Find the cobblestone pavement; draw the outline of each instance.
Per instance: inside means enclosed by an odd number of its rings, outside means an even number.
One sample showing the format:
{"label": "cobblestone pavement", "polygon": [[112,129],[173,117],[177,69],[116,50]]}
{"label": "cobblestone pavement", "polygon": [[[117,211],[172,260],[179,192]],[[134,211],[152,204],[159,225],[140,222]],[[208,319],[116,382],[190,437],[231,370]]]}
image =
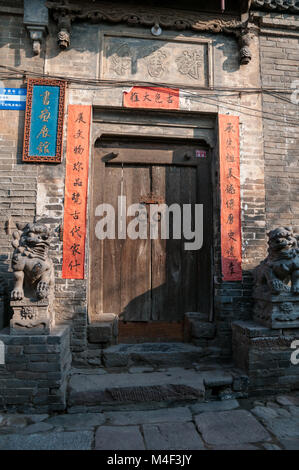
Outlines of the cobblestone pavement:
{"label": "cobblestone pavement", "polygon": [[299,450],[299,393],[259,399],[238,399],[204,402],[177,407],[132,411],[106,411],[99,413],[88,413],[56,414],[51,416],[47,414],[25,415],[0,413],[0,450],[87,450],[91,449],[106,450],[224,450]]}

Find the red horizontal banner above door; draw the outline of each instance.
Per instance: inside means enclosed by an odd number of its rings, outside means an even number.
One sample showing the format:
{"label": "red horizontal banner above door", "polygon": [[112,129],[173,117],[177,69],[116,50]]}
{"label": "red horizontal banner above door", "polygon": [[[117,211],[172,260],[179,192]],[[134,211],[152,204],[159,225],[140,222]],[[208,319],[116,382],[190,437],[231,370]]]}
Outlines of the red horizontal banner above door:
{"label": "red horizontal banner above door", "polygon": [[137,86],[132,88],[129,92],[123,92],[123,106],[131,108],[140,108],[163,109],[179,109],[179,89],[156,87],[141,87]]}

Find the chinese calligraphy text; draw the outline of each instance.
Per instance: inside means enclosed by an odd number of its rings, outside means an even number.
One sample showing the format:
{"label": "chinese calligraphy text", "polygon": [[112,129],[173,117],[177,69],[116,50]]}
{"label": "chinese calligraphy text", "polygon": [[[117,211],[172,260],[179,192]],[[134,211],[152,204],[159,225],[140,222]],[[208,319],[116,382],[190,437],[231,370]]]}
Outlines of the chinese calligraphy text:
{"label": "chinese calligraphy text", "polygon": [[131,88],[130,92],[124,92],[123,97],[123,103],[124,107],[137,108],[167,109],[179,109],[179,89],[164,88],[158,87],[140,87],[136,86]]}
{"label": "chinese calligraphy text", "polygon": [[68,105],[68,112],[67,149],[66,164],[65,201],[64,212],[63,258],[62,277],[65,279],[84,279],[84,274],[85,245],[86,225],[86,214],[88,175],[89,157],[89,139],[90,125],[91,107],[82,105]]}
{"label": "chinese calligraphy text", "polygon": [[240,177],[239,154],[239,119],[237,116],[225,115],[219,115],[220,164],[221,207],[221,245],[222,273],[224,281],[235,281],[242,280],[242,271],[241,264],[242,260],[241,243],[240,201]]}
{"label": "chinese calligraphy text", "polygon": [[40,79],[28,79],[27,90],[27,100],[25,118],[24,143],[23,152],[23,161],[31,161],[55,163],[61,162],[64,107],[65,91],[65,82],[60,80]]}

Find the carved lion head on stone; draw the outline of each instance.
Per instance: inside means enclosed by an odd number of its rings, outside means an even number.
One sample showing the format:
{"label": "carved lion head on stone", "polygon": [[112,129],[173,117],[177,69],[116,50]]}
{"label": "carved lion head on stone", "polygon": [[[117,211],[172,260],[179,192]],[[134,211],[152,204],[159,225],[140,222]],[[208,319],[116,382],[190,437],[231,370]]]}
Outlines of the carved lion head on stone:
{"label": "carved lion head on stone", "polygon": [[291,227],[279,227],[275,229],[268,232],[268,249],[269,257],[273,258],[280,257],[288,257],[292,255],[294,251],[297,247],[297,240],[295,236]]}
{"label": "carved lion head on stone", "polygon": [[45,225],[37,223],[28,223],[21,231],[19,228],[18,232],[14,232],[13,237],[14,239],[12,243],[15,248],[19,247],[38,248],[42,251],[49,247],[49,243],[48,238],[49,240],[50,233],[48,229]]}

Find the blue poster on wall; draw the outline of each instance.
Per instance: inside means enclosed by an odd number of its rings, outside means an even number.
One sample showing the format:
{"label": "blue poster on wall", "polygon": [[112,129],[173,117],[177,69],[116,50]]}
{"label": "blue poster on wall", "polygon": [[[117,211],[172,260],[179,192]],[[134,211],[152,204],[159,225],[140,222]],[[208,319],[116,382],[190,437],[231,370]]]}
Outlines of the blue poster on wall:
{"label": "blue poster on wall", "polygon": [[56,86],[45,86],[37,85],[33,87],[31,120],[30,131],[29,156],[39,155],[52,157],[56,155],[56,150],[58,111],[60,87]]}
{"label": "blue poster on wall", "polygon": [[65,82],[60,80],[44,79],[33,79],[29,78],[27,86],[27,102],[25,118],[23,161],[33,161],[54,163],[61,161],[64,107],[65,89]]}
{"label": "blue poster on wall", "polygon": [[26,104],[26,98],[27,90],[24,88],[0,88],[0,109],[11,110],[25,110]]}

